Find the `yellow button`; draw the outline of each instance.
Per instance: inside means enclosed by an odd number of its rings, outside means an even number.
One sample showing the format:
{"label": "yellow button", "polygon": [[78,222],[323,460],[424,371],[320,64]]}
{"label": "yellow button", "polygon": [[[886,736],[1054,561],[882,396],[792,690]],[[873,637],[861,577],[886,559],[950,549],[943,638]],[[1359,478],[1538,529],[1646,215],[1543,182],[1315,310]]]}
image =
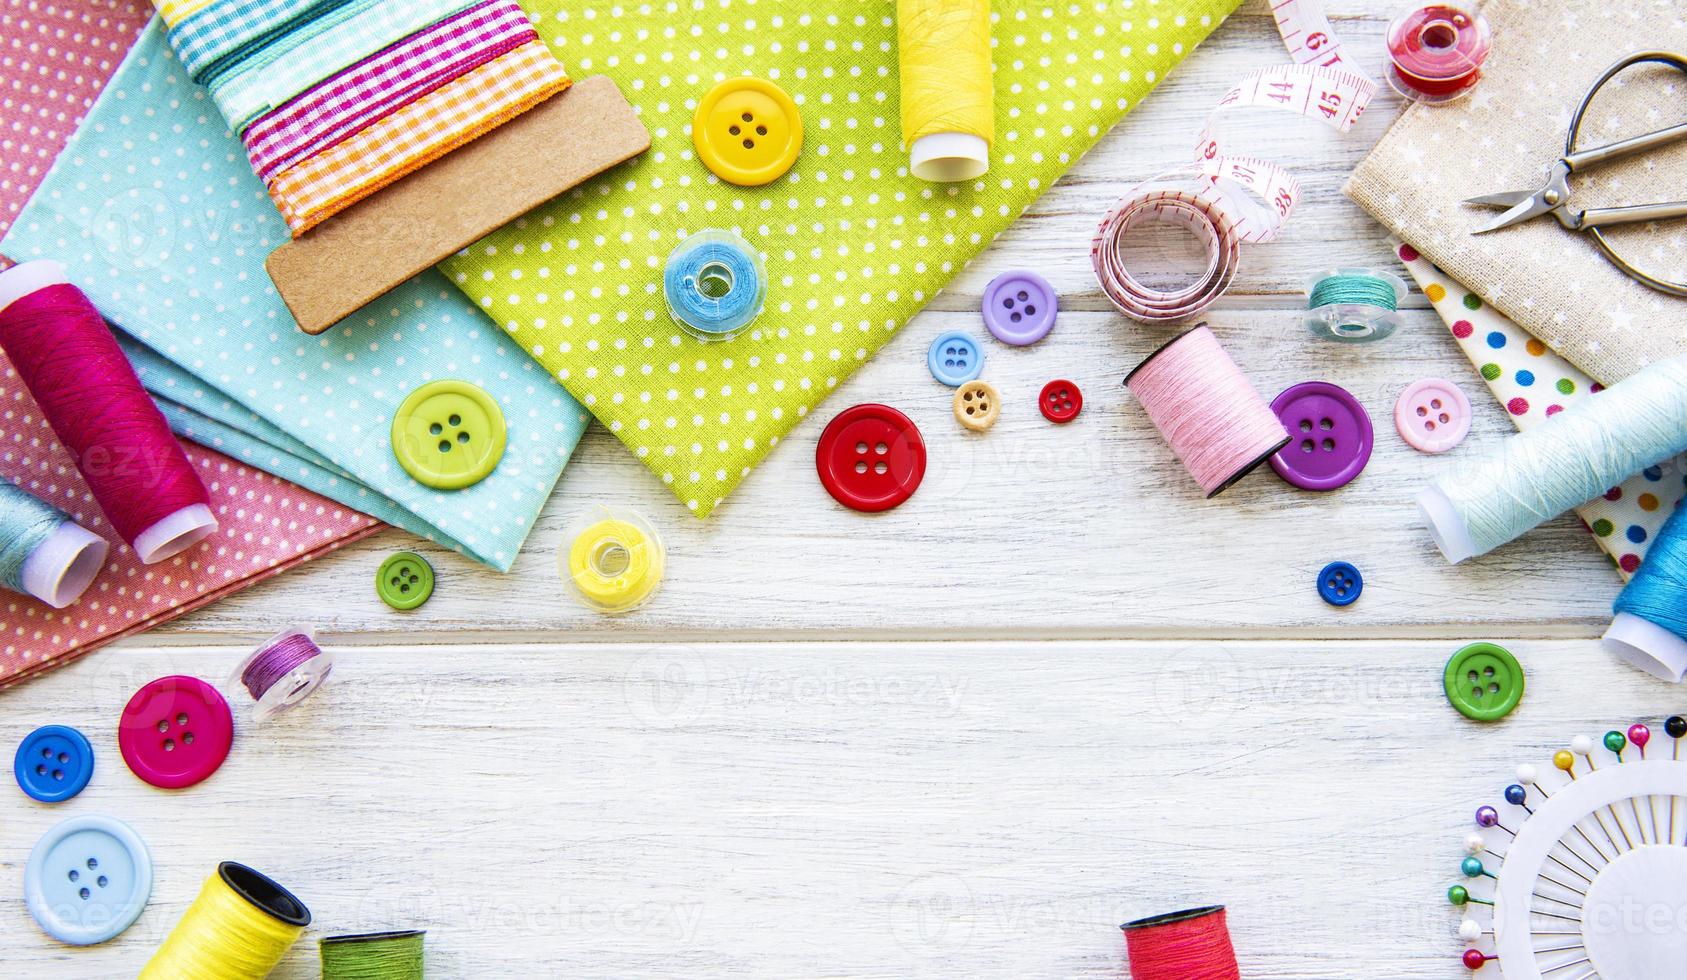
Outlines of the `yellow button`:
{"label": "yellow button", "polygon": [[782,88],[768,81],[752,77],[732,77],[719,83],[701,98],[694,115],[692,137],[701,162],[723,180],[743,186],[760,186],[776,180],[790,169],[801,151],[803,136],[801,116],[793,100]]}
{"label": "yellow button", "polygon": [[505,420],[496,402],[484,390],[461,380],[439,380],[416,389],[403,402],[394,416],[391,433],[393,453],[402,467],[419,482],[431,488],[447,490],[470,486],[485,478],[497,467],[506,447]]}
{"label": "yellow button", "polygon": [[971,380],[957,388],[953,398],[953,408],[955,416],[962,426],[972,431],[983,431],[991,427],[1000,414],[999,394],[990,384],[979,380]]}

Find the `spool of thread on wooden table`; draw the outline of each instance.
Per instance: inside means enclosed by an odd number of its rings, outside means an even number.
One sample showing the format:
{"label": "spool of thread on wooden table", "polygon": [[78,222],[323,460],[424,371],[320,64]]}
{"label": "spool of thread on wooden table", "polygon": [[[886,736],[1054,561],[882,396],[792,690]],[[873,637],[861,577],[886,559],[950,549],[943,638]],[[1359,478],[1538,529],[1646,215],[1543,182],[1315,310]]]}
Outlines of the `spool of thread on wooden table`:
{"label": "spool of thread on wooden table", "polygon": [[0,480],[0,585],[14,592],[34,597],[56,608],[64,608],[77,601],[103,566],[108,550],[108,542],[73,522],[69,516],[14,485]]}
{"label": "spool of thread on wooden table", "polygon": [[1491,28],[1480,14],[1447,4],[1431,4],[1409,9],[1390,24],[1386,41],[1391,63],[1388,75],[1391,85],[1406,99],[1434,104],[1454,101],[1469,93],[1478,81],[1492,46]]}
{"label": "spool of thread on wooden table", "polygon": [[987,173],[994,134],[994,108],[988,0],[898,0],[897,16],[900,92],[903,138],[910,155],[910,171],[918,179],[939,182],[970,180]]}
{"label": "spool of thread on wooden table", "polygon": [[61,442],[65,445],[110,524],[146,564],[163,561],[187,549],[217,530],[207,491],[96,308],[80,290],[66,280],[62,266],[46,260],[23,264],[0,274],[0,344]]}
{"label": "spool of thread on wooden table", "polygon": [[319,942],[322,980],[421,980],[424,976],[424,930],[408,930],[328,937]]}
{"label": "spool of thread on wooden table", "polygon": [[260,980],[269,975],[311,922],[309,909],[281,885],[253,869],[234,862],[222,862],[137,978],[141,980]]}
{"label": "spool of thread on wooden table", "polygon": [[1659,531],[1638,570],[1613,604],[1615,617],[1603,640],[1607,649],[1622,660],[1660,678],[1679,684],[1687,677],[1687,501],[1682,502]]}
{"label": "spool of thread on wooden table", "polygon": [[1240,980],[1240,973],[1227,927],[1226,912],[1224,906],[1207,906],[1143,918],[1121,925],[1127,939],[1131,980]]}

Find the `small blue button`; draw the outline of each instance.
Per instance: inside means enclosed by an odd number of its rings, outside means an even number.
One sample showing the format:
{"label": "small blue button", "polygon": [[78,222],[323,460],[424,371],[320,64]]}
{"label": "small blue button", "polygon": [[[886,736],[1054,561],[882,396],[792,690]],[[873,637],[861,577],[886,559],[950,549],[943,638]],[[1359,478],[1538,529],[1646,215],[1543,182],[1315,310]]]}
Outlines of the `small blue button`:
{"label": "small blue button", "polygon": [[1317,585],[1320,596],[1328,603],[1335,606],[1347,606],[1359,598],[1363,589],[1363,579],[1358,569],[1350,563],[1339,561],[1326,565],[1319,574]]}
{"label": "small blue button", "polygon": [[28,796],[40,802],[59,803],[74,797],[88,784],[93,770],[94,758],[90,742],[77,730],[63,725],[49,725],[37,729],[25,737],[19,745],[14,762],[14,774],[19,785]]}
{"label": "small blue button", "polygon": [[149,899],[152,882],[152,859],[140,837],[128,825],[108,816],[90,815],[66,819],[49,830],[31,852],[24,874],[24,898],[29,911],[47,935],[70,945],[90,945],[106,941],[122,933],[139,917]]}
{"label": "small blue button", "polygon": [[957,387],[980,376],[984,360],[983,353],[975,340],[963,332],[952,331],[940,335],[933,343],[928,352],[928,367],[933,377],[942,384],[952,387]]}

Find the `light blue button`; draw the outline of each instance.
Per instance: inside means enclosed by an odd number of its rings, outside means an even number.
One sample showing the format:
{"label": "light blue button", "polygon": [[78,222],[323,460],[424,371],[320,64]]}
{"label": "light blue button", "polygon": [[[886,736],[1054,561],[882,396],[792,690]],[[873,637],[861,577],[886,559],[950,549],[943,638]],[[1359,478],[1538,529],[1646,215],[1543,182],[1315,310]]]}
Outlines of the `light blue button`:
{"label": "light blue button", "polygon": [[933,343],[928,352],[928,367],[933,377],[942,384],[952,387],[957,387],[980,376],[982,371],[984,358],[982,350],[974,339],[963,332],[953,331],[940,335]]}
{"label": "light blue button", "polygon": [[24,895],[27,908],[46,934],[70,945],[92,945],[112,939],[128,928],[140,915],[149,898],[152,884],[152,861],[144,842],[128,825],[108,816],[88,815],[63,820],[46,833],[31,852],[24,875]]}

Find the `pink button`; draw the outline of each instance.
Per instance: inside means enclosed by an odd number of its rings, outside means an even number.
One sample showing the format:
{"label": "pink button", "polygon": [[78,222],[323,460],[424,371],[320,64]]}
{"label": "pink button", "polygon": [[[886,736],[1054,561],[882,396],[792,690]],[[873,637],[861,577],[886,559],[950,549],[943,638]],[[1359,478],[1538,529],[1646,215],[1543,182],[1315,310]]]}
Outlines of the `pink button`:
{"label": "pink button", "polygon": [[219,768],[229,752],[233,736],[232,714],[225,698],[211,684],[194,677],[178,675],[159,678],[145,685],[130,698],[121,716],[118,735],[119,748],[127,765],[141,780],[160,788],[185,788],[206,779]]}
{"label": "pink button", "polygon": [[1470,429],[1472,413],[1468,398],[1456,384],[1440,379],[1424,379],[1413,383],[1401,393],[1395,407],[1395,422],[1400,435],[1408,444],[1425,453],[1440,453],[1452,449],[1465,439]]}

